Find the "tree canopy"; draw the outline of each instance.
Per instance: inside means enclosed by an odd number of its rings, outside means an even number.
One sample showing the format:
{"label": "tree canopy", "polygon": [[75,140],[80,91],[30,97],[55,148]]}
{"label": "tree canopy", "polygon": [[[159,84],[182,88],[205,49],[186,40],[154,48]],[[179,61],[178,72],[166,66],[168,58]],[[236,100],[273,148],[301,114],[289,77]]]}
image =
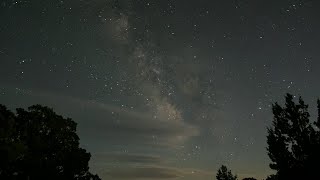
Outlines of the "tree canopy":
{"label": "tree canopy", "polygon": [[252,177],[250,177],[248,178],[244,178],[241,180],[258,180]]}
{"label": "tree canopy", "polygon": [[267,145],[268,154],[272,162],[270,165],[270,169],[276,170],[276,175],[270,176],[269,179],[280,179],[278,180],[287,179],[318,179],[319,175],[318,174],[319,166],[316,165],[320,162],[320,134],[319,130],[320,126],[320,104],[319,99],[317,102],[318,106],[318,117],[316,121],[312,123],[310,120],[310,115],[308,111],[308,107],[300,96],[296,103],[292,94],[287,94],[285,98],[285,105],[281,106],[277,103],[273,104],[272,109],[273,115],[274,117],[272,126],[268,128]]}
{"label": "tree canopy", "polygon": [[227,170],[229,169],[224,165],[222,165],[219,169],[216,175],[216,179],[219,180],[237,180],[237,176],[232,174],[231,170]]}
{"label": "tree canopy", "polygon": [[39,105],[30,106],[27,110],[20,108],[16,109],[16,114],[12,112],[2,105],[0,105],[0,179],[33,180],[33,179],[64,180],[99,180],[99,177],[90,173],[88,163],[91,156],[85,149],[79,147],[79,138],[76,132],[77,124],[72,119],[63,117],[57,114],[50,108]]}

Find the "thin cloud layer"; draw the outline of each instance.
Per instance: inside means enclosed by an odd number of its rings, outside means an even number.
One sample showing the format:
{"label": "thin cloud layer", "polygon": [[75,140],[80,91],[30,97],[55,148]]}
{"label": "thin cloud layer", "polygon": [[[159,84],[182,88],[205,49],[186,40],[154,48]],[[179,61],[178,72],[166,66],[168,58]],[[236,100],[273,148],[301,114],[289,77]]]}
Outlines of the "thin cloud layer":
{"label": "thin cloud layer", "polygon": [[81,113],[75,112],[75,120],[79,122],[80,126],[85,126],[84,133],[88,136],[104,139],[109,144],[128,144],[128,143],[144,145],[151,145],[154,147],[170,147],[174,148],[182,144],[191,137],[198,135],[199,130],[195,127],[184,122],[179,111],[176,107],[169,103],[164,99],[155,99],[154,104],[149,106],[145,111],[139,111],[122,107],[82,99],[42,92],[28,91],[30,96],[40,98],[48,104],[56,105],[60,102],[67,102],[63,108],[64,111],[68,110],[79,109],[88,110],[95,113],[90,114],[90,120],[84,119],[86,116]]}
{"label": "thin cloud layer", "polygon": [[112,162],[117,163],[121,163],[144,164],[156,164],[163,163],[166,161],[159,156],[144,154],[140,154],[122,153],[96,153],[94,156],[95,159],[99,160],[99,162],[104,163]]}
{"label": "thin cloud layer", "polygon": [[110,172],[106,173],[107,176],[118,179],[171,179],[178,178],[182,176],[180,172],[174,169],[165,168],[161,167],[130,167],[132,168],[116,169],[115,169]]}
{"label": "thin cloud layer", "polygon": [[183,179],[187,177],[187,179],[200,179],[205,177],[206,178],[210,179],[214,177],[214,173],[210,171],[205,171],[196,169],[182,168],[169,167],[149,165],[143,166],[136,165],[134,166],[123,166],[120,168],[113,168],[109,169],[102,173],[106,178],[119,179],[146,179],[150,180],[159,179],[157,180],[166,179]]}

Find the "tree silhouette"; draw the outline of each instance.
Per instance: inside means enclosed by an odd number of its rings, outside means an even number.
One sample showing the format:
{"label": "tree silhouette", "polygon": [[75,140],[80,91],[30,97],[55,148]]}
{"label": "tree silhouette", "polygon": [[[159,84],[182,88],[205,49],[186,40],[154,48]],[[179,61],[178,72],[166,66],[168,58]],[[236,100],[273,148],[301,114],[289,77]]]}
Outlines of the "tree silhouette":
{"label": "tree silhouette", "polygon": [[237,180],[237,176],[232,174],[231,170],[228,170],[226,166],[222,165],[219,169],[217,173],[216,178],[218,180]]}
{"label": "tree silhouette", "polygon": [[245,178],[241,180],[258,180],[252,177],[249,178]]}
{"label": "tree silhouette", "polygon": [[318,171],[320,167],[316,165],[320,162],[320,135],[319,130],[320,120],[320,103],[318,99],[318,119],[314,124],[309,121],[310,115],[308,111],[308,105],[305,104],[301,97],[299,97],[298,103],[295,103],[291,94],[287,94],[285,97],[285,107],[281,107],[278,103],[273,104],[272,109],[274,117],[272,127],[268,127],[267,145],[268,154],[272,162],[270,168],[277,171],[277,174],[268,179],[280,179],[278,180],[287,179],[319,179]]}
{"label": "tree silhouette", "polygon": [[266,180],[278,180],[278,177],[275,175],[271,175],[267,177]]}
{"label": "tree silhouette", "polygon": [[91,155],[86,150],[79,147],[79,138],[76,132],[76,128],[77,124],[70,118],[65,118],[55,113],[52,109],[38,105],[30,106],[27,111],[18,107],[16,115],[4,106],[0,104],[0,179],[31,180],[37,179],[60,180],[99,180],[100,178],[96,175],[91,174],[89,171],[88,162]]}

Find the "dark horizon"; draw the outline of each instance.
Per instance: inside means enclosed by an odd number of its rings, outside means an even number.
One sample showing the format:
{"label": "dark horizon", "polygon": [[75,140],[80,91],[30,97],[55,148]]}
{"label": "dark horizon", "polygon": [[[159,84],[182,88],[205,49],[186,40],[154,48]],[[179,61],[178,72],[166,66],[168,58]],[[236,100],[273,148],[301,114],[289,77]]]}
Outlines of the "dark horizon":
{"label": "dark horizon", "polygon": [[267,128],[272,122],[272,103],[284,101],[283,96],[288,93],[303,97],[310,106],[311,119],[316,120],[316,100],[320,95],[320,88],[318,81],[320,64],[318,47],[320,27],[316,1],[306,0],[267,1],[231,0],[222,1],[214,0],[183,1],[179,0],[143,0],[139,1],[117,0],[68,1],[30,0],[2,0],[0,6],[0,104],[4,104],[12,110],[17,107],[27,107],[34,104],[42,104],[53,108],[57,113],[70,118],[77,122],[81,146],[91,152],[90,169],[104,179],[166,179],[175,178],[183,180],[200,179],[206,180],[213,179],[219,167],[225,163],[239,178],[252,177],[263,179],[274,172],[269,167],[270,160],[267,154]]}

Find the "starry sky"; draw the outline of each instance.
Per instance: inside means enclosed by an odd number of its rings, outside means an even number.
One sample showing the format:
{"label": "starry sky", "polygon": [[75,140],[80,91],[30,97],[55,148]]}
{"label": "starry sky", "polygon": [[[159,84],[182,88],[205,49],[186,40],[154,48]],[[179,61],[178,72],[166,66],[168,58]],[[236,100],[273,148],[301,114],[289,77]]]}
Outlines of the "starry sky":
{"label": "starry sky", "polygon": [[104,179],[125,180],[129,179],[162,180],[168,179],[187,180],[200,179],[205,180],[214,179],[217,170],[223,163],[240,177],[255,177],[261,179],[273,173],[268,166],[269,162],[266,149],[266,127],[271,125],[272,117],[271,106],[274,101],[283,102],[283,96],[288,92],[297,95],[302,95],[313,111],[315,107],[315,100],[320,94],[319,77],[320,59],[319,44],[320,39],[319,6],[316,1],[306,0],[144,0],[0,0],[0,102],[11,109],[38,104],[50,106],[58,113],[77,121],[81,145],[91,153],[90,169]]}

